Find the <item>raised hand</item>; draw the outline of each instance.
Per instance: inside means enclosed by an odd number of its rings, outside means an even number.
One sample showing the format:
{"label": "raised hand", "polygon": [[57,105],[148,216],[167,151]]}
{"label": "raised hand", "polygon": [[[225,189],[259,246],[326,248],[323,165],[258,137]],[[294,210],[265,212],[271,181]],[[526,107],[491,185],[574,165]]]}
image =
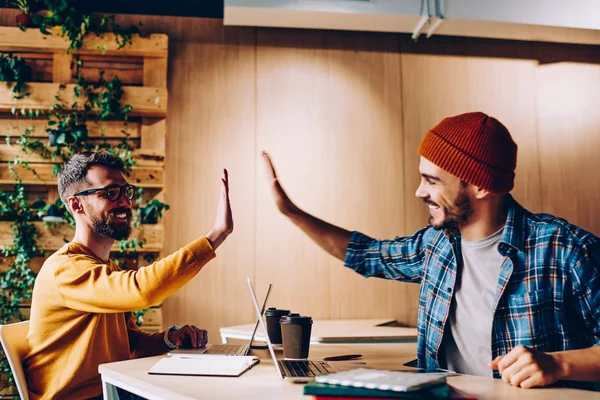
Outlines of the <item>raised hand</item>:
{"label": "raised hand", "polygon": [[217,209],[216,218],[213,227],[206,236],[210,243],[215,251],[220,245],[234,229],[234,225],[230,203],[229,194],[229,189],[228,172],[224,168],[223,173],[219,201]]}
{"label": "raised hand", "polygon": [[289,215],[297,211],[297,208],[289,198],[283,189],[278,179],[272,160],[267,152],[263,151],[262,154],[264,162],[267,172],[268,178],[271,184],[273,195],[277,206],[281,213],[285,215]]}

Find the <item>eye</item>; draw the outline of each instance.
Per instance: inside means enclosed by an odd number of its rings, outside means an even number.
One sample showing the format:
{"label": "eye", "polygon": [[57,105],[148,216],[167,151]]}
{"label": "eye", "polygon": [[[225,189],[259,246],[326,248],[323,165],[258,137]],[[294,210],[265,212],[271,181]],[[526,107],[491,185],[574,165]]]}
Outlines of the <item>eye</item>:
{"label": "eye", "polygon": [[114,199],[118,197],[120,192],[120,188],[118,187],[114,187],[106,190],[107,197],[110,199]]}

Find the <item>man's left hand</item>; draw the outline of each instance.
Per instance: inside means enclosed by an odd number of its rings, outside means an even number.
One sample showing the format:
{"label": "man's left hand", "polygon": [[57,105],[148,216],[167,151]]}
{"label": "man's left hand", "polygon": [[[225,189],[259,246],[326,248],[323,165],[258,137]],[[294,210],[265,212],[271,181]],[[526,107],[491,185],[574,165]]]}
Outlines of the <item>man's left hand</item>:
{"label": "man's left hand", "polygon": [[563,378],[566,374],[562,365],[557,358],[551,353],[546,353],[521,345],[514,347],[507,355],[496,357],[489,365],[490,369],[498,370],[502,376],[503,381],[516,387],[529,388],[549,385]]}
{"label": "man's left hand", "polygon": [[205,347],[207,343],[208,339],[208,334],[206,330],[200,329],[193,325],[186,325],[178,330],[171,330],[168,335],[169,341],[178,347],[194,347],[192,348],[201,347]]}

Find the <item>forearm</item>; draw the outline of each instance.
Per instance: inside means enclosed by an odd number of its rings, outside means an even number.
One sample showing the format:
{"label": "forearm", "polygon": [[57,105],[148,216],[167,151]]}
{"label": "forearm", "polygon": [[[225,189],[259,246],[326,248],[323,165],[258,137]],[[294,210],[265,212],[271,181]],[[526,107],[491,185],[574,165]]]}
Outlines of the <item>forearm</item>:
{"label": "forearm", "polygon": [[148,333],[141,330],[135,323],[134,318],[128,318],[128,332],[131,358],[138,358],[159,355],[166,353],[169,349],[164,340],[164,332],[156,333]]}
{"label": "forearm", "polygon": [[600,381],[600,346],[595,346],[590,348],[577,350],[573,350],[550,353],[561,367],[562,373],[560,379],[583,381]]}
{"label": "forearm", "polygon": [[321,220],[311,215],[296,207],[294,207],[286,216],[306,234],[318,245],[327,252],[337,258],[343,261],[345,257],[346,252],[351,236],[351,232]]}

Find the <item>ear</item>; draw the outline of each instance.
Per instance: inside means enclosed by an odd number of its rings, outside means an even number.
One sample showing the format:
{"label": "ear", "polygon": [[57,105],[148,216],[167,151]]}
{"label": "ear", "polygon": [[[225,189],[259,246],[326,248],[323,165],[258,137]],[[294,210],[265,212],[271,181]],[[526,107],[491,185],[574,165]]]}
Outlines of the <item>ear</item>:
{"label": "ear", "polygon": [[478,199],[482,199],[486,198],[491,195],[491,192],[488,190],[481,188],[476,188],[475,191],[475,197]]}
{"label": "ear", "polygon": [[73,214],[83,214],[84,210],[82,204],[78,198],[76,197],[69,197],[67,201],[68,201],[68,206],[72,211]]}

